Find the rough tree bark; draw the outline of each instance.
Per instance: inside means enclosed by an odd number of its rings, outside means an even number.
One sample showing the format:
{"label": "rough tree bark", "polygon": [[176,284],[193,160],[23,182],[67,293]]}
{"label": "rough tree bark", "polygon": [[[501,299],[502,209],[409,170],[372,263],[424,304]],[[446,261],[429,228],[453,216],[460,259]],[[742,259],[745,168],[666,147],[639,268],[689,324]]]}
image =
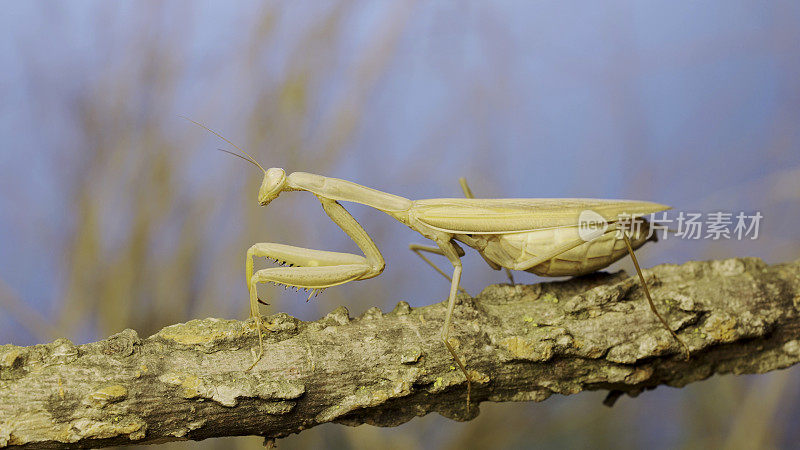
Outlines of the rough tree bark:
{"label": "rough tree bark", "polygon": [[[442,303],[414,309],[402,301],[388,314],[373,308],[353,320],[342,306],[316,322],[303,322],[282,313],[268,318],[277,331],[265,333],[265,356],[252,371],[247,371],[258,343],[250,321],[207,319],[169,326],[145,340],[129,329],[99,342],[76,346],[65,339],[33,347],[0,346],[0,446],[33,448],[88,447],[239,435],[261,435],[274,439],[327,422],[394,426],[434,411],[460,421],[477,416],[477,407],[465,411],[466,382],[438,338],[445,310]],[[473,374],[473,401],[541,401],[553,394],[573,394],[587,389],[634,394],[663,384],[678,387],[720,373],[760,373],[787,367],[800,360],[800,329],[797,312],[800,301],[800,261],[769,266],[758,259],[746,258],[659,266],[645,271],[656,304],[692,351],[691,360],[684,360],[679,346],[649,310],[638,281],[621,272],[532,285],[493,285],[474,298],[463,296],[454,316],[453,342]]]}

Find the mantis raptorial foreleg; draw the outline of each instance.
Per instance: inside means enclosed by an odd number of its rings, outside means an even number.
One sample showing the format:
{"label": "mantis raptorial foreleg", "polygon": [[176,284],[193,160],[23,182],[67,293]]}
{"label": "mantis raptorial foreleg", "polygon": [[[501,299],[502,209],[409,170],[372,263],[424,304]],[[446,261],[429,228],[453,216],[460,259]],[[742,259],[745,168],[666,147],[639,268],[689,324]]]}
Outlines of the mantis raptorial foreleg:
{"label": "mantis raptorial foreleg", "polygon": [[[249,287],[253,277],[253,266],[255,257],[265,257],[283,265],[303,267],[333,266],[342,265],[355,265],[362,266],[366,270],[369,266],[367,259],[362,256],[345,253],[315,250],[275,243],[256,243],[248,251],[246,257],[246,280]],[[283,281],[292,281],[293,277],[291,267],[288,274],[284,274],[283,268],[276,268],[271,272],[263,272],[264,277],[260,282],[272,282],[295,286],[296,284],[290,282],[286,283]],[[251,316],[255,314],[255,311],[251,311]]]}
{"label": "mantis raptorial foreleg", "polygon": [[[248,250],[246,260],[246,274],[250,296],[250,315],[255,318],[257,330],[259,334],[259,353],[251,368],[258,362],[263,354],[263,340],[261,334],[261,319],[258,306],[257,284],[270,282],[275,284],[313,290],[309,298],[323,289],[353,281],[371,278],[380,274],[385,266],[384,260],[376,245],[354,218],[338,202],[318,196],[326,213],[356,244],[364,252],[364,256],[346,253],[317,250],[274,243],[257,243]],[[278,267],[263,269],[253,273],[253,261],[254,257],[266,257],[292,267]]]}

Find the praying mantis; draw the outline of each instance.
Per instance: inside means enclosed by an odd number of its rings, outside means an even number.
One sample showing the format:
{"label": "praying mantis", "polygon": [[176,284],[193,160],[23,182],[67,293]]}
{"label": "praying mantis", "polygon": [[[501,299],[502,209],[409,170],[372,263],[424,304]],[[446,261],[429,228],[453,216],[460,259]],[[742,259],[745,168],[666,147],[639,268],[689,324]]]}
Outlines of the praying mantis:
{"label": "praying mantis", "polygon": [[[324,211],[356,244],[363,255],[311,249],[276,243],[256,243],[246,252],[246,280],[249,292],[250,316],[255,321],[259,342],[259,352],[250,368],[254,367],[263,355],[262,319],[259,310],[258,283],[269,283],[311,290],[311,296],[327,288],[376,277],[384,271],[385,261],[377,246],[364,229],[339,202],[359,203],[382,211],[436,244],[431,246],[413,244],[409,247],[451,282],[441,339],[467,381],[467,409],[470,403],[472,378],[448,338],[462,271],[461,257],[466,254],[461,244],[475,249],[493,270],[506,269],[512,282],[510,270],[530,272],[542,276],[577,276],[597,271],[630,254],[651,309],[662,324],[681,345],[688,359],[689,350],[656,309],[633,251],[650,240],[650,224],[642,219],[638,228],[622,229],[620,215],[635,217],[671,209],[665,205],[643,201],[595,199],[476,199],[463,177],[460,181],[466,198],[452,198],[412,200],[340,179],[302,172],[288,174],[281,168],[264,169],[253,157],[219,134],[196,122],[192,121],[235,147],[241,154],[219,149],[250,162],[264,173],[258,196],[259,205],[266,206],[286,191],[308,191],[318,198]],[[450,277],[422,255],[421,251],[442,255],[453,265]],[[255,257],[265,257],[276,261],[283,266],[254,271]],[[586,231],[582,226],[587,217],[603,226]]]}

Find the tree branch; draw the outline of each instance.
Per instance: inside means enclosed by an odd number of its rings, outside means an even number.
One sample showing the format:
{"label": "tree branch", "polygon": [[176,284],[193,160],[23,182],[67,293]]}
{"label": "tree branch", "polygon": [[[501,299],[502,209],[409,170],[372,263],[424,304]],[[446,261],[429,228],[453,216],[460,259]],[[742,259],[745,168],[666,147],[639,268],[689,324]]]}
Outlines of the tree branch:
{"label": "tree branch", "polygon": [[[169,326],[144,340],[128,329],[103,341],[77,346],[65,339],[33,347],[0,346],[0,446],[20,446],[25,448],[88,447],[239,435],[285,436],[327,422],[394,426],[434,411],[457,420],[467,420],[478,414],[475,405],[469,414],[465,409],[466,382],[439,339],[444,313],[444,303],[413,309],[402,301],[387,315],[374,308],[353,320],[342,306],[316,322],[303,322],[282,313],[269,317],[274,332],[265,332],[265,355],[252,371],[247,371],[258,343],[250,321],[207,319]],[[572,394],[589,389],[634,395],[662,384],[679,387],[718,373],[759,373],[787,367],[800,360],[800,261],[767,267],[760,259],[746,258],[659,266],[644,272],[658,308],[693,352],[686,362],[678,345],[650,311],[638,282],[621,272],[532,285],[492,285],[474,299],[463,295],[454,315],[453,342],[474,377],[473,403],[484,401],[543,401],[552,394]]]}

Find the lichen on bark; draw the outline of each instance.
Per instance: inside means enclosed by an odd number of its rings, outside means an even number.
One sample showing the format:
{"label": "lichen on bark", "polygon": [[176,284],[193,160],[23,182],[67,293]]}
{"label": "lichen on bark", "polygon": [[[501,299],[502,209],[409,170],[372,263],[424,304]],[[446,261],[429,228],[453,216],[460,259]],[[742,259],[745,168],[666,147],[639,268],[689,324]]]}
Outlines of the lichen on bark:
{"label": "lichen on bark", "polygon": [[[439,303],[414,309],[403,301],[386,314],[374,307],[355,319],[341,306],[316,322],[304,322],[282,313],[265,318],[273,332],[264,332],[265,357],[250,371],[258,340],[251,321],[204,319],[170,326],[143,340],[131,329],[94,343],[77,346],[65,339],[29,347],[0,345],[0,447],[43,448],[87,447],[238,435],[260,435],[274,439],[327,422],[393,426],[433,411],[457,420],[468,420],[478,414],[478,408],[465,409],[466,383],[439,339],[445,304]],[[554,394],[572,394],[587,390],[609,390],[611,400],[621,393],[637,394],[660,385],[680,386],[721,373],[761,373],[790,366],[800,360],[800,328],[796,312],[800,303],[800,261],[769,266],[757,259],[745,258],[658,266],[644,272],[658,308],[692,351],[692,358],[684,360],[679,346],[651,313],[638,281],[620,272],[531,285],[491,285],[473,299],[461,294],[454,318],[452,341],[471,373],[473,406],[484,401],[542,401]]]}

